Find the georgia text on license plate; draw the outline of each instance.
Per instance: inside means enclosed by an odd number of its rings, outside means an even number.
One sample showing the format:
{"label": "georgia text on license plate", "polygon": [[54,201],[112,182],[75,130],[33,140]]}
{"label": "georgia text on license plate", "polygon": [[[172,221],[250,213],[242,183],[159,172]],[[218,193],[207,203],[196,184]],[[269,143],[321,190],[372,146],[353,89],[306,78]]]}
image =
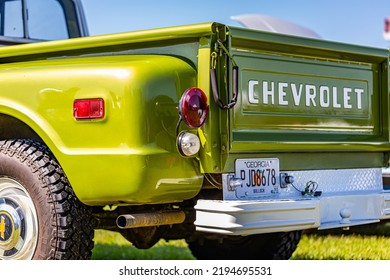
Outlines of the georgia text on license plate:
{"label": "georgia text on license plate", "polygon": [[265,195],[272,195],[278,193],[279,189],[279,159],[275,158],[257,158],[255,159],[237,159],[235,163],[235,178],[242,180],[242,186],[236,188],[236,194],[237,198],[244,198],[257,197]]}

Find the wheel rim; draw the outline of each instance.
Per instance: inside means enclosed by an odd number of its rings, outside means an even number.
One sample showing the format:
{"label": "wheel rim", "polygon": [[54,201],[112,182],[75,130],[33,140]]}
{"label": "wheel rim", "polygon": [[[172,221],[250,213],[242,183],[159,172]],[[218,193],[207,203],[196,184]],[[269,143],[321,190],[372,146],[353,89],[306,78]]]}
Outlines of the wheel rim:
{"label": "wheel rim", "polygon": [[32,259],[37,244],[38,234],[38,220],[35,208],[32,200],[25,188],[17,182],[8,178],[0,178],[0,259]]}

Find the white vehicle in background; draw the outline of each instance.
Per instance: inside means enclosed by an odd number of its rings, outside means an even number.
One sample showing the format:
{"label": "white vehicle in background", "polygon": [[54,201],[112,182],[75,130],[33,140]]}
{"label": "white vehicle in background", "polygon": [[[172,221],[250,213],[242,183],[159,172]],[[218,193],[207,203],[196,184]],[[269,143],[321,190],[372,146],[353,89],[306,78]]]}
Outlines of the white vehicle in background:
{"label": "white vehicle in background", "polygon": [[297,36],[311,38],[321,39],[321,36],[312,30],[303,26],[297,24],[290,21],[266,15],[254,14],[242,14],[244,15],[232,16],[231,19],[237,21],[243,26],[247,28],[277,33]]}

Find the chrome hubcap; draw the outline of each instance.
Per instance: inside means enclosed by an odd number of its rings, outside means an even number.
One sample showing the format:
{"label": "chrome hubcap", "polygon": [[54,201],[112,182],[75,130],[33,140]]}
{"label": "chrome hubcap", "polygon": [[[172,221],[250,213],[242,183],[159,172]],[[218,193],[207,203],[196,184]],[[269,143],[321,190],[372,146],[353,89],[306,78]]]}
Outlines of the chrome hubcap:
{"label": "chrome hubcap", "polygon": [[0,178],[0,259],[31,259],[34,253],[37,243],[38,223],[36,211],[32,200],[23,186],[11,179],[5,178]]}

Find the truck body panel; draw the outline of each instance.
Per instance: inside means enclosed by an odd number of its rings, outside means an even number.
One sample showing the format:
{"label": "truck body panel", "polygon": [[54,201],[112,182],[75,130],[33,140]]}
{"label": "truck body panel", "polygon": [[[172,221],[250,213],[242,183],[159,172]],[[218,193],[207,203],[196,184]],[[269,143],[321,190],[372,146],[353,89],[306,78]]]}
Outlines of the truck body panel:
{"label": "truck body panel", "polygon": [[[3,107],[1,113],[15,117],[30,126],[49,147],[61,163],[81,201],[93,205],[124,203],[134,204],[171,202],[185,200],[195,196],[201,190],[202,182],[201,173],[234,172],[234,161],[241,157],[279,157],[282,170],[342,168],[382,166],[386,159],[383,152],[388,148],[387,112],[381,109],[387,104],[387,73],[385,66],[388,62],[387,54],[381,50],[330,43],[325,53],[321,41],[300,38],[298,43],[305,46],[297,50],[286,36],[275,35],[232,28],[226,37],[224,25],[208,24],[49,42],[4,48],[0,55],[2,61]],[[207,124],[198,130],[202,144],[200,159],[183,159],[177,152],[175,141],[175,129],[178,117],[176,106],[182,93],[191,86],[198,86],[204,90],[210,101],[211,110]],[[209,76],[213,41],[222,38],[231,44],[231,55],[240,68],[238,104],[230,111],[220,111],[212,101]],[[75,121],[72,114],[72,101],[84,98],[104,98],[106,107],[106,118],[96,121]],[[220,60],[218,71],[222,74],[229,65]],[[112,179],[109,186],[102,179],[109,173]],[[81,176],[78,174],[90,174],[93,170],[98,176]],[[304,159],[309,151],[313,156],[309,161]],[[165,167],[172,172],[157,171]],[[269,92],[262,96],[262,89]]]}
{"label": "truck body panel", "polygon": [[[156,201],[170,201],[189,199],[198,193],[202,184],[202,179],[199,174],[196,161],[185,160],[177,154],[175,145],[176,137],[174,133],[177,120],[177,94],[195,84],[196,73],[192,66],[174,57],[157,55],[151,56],[109,56],[97,58],[76,58],[56,60],[36,61],[24,63],[10,63],[0,70],[0,80],[3,85],[1,99],[1,113],[11,115],[31,127],[50,148],[56,157],[61,163],[79,198],[87,204],[115,203],[119,201],[131,203],[152,203]],[[75,99],[102,98],[105,102],[105,118],[97,120],[86,120],[76,121],[73,116],[73,103]],[[103,179],[111,176],[110,182]]]}
{"label": "truck body panel", "polygon": [[[19,120],[31,128],[45,142],[64,168],[79,199],[88,205],[162,203],[180,201],[194,197],[201,189],[203,179],[200,175],[199,164],[195,159],[189,160],[183,158],[177,153],[175,132],[178,116],[176,107],[181,95],[186,89],[197,85],[197,74],[196,70],[198,49],[208,45],[215,24],[202,24],[194,26],[168,28],[144,32],[135,32],[39,43],[3,48],[0,53],[0,60],[4,63],[1,69],[3,88],[1,113]],[[101,98],[105,100],[106,114],[104,119],[96,121],[75,121],[73,117],[73,100],[87,98]],[[110,183],[106,181],[107,176],[111,177]],[[6,118],[4,125],[11,121]]]}

